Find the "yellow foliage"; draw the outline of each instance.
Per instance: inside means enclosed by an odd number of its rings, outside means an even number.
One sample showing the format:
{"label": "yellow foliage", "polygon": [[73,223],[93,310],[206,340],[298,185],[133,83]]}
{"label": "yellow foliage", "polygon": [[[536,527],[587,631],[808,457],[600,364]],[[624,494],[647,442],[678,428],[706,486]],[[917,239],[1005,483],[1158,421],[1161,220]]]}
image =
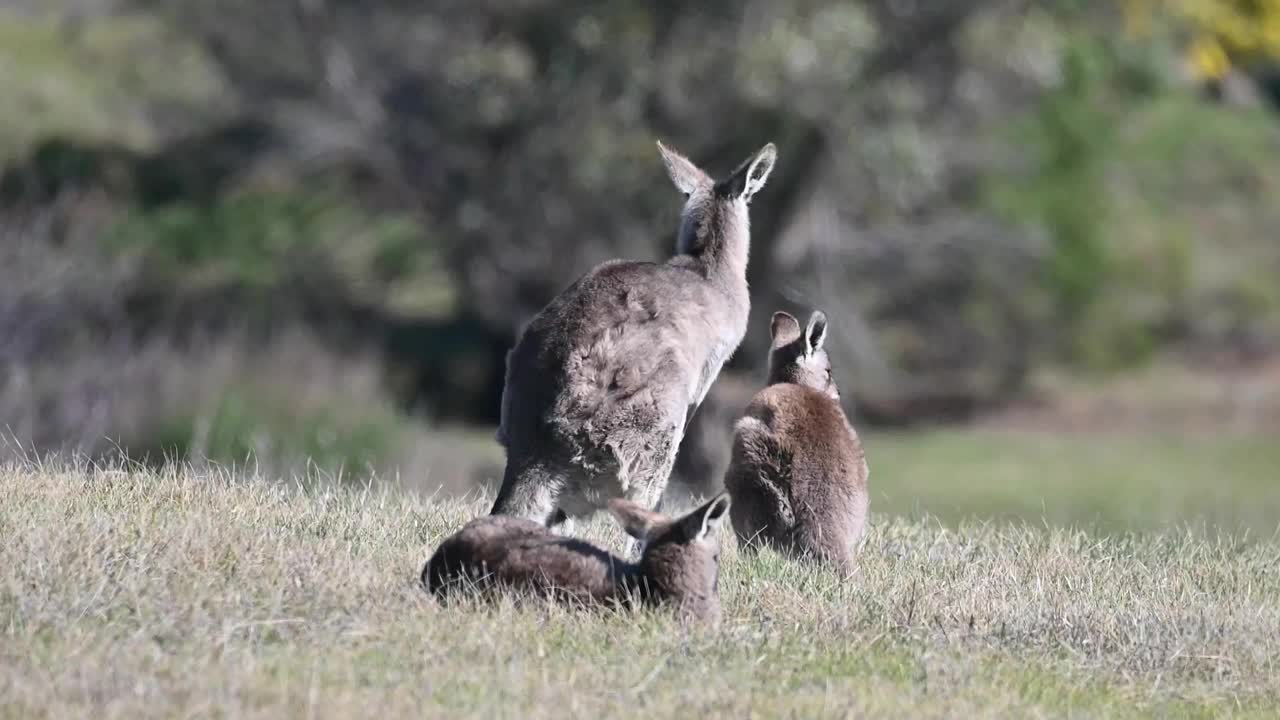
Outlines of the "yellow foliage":
{"label": "yellow foliage", "polygon": [[1190,37],[1187,49],[1187,58],[1194,71],[1200,76],[1210,78],[1220,77],[1234,64],[1261,58],[1280,59],[1280,0],[1125,0],[1126,27],[1131,34],[1145,34],[1154,20],[1161,18],[1185,28]]}
{"label": "yellow foliage", "polygon": [[1202,36],[1193,42],[1188,52],[1188,59],[1193,69],[1199,76],[1207,78],[1221,78],[1230,69],[1231,63],[1226,52],[1218,41],[1210,36]]}

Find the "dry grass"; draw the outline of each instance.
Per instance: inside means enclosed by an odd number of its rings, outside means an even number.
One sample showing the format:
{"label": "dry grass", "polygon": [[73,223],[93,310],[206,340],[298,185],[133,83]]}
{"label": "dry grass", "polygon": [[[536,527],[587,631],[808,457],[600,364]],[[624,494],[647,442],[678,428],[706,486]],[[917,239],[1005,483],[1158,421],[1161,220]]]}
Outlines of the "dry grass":
{"label": "dry grass", "polygon": [[857,575],[849,581],[766,554],[749,561],[727,546],[721,582],[727,617],[719,631],[685,634],[661,612],[575,612],[539,603],[439,607],[415,585],[417,573],[435,542],[484,506],[483,502],[435,502],[398,491],[298,486],[215,473],[85,470],[12,465],[0,476],[0,717],[442,716],[529,717],[671,716],[705,712],[727,717],[891,715],[1273,716],[1280,698],[1280,541],[1249,541],[1192,533],[1099,537],[1071,530],[966,522],[951,531],[930,520],[877,518]]}

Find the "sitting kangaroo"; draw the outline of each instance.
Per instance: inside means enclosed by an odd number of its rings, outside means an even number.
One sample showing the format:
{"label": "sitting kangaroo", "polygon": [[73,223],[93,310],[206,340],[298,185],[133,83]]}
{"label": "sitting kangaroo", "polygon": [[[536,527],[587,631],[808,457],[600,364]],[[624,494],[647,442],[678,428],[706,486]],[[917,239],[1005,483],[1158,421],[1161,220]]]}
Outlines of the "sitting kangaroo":
{"label": "sitting kangaroo", "polygon": [[717,530],[730,506],[729,497],[723,493],[680,519],[672,520],[628,500],[614,499],[608,503],[609,509],[628,534],[647,542],[639,564],[630,564],[586,542],[557,535],[541,524],[521,518],[490,516],[477,518],[441,544],[422,571],[421,580],[426,588],[441,598],[456,588],[472,585],[482,589],[504,586],[588,604],[611,603],[675,604],[680,617],[715,624],[721,616],[718,595],[719,545]]}
{"label": "sitting kangaroo", "polygon": [[819,557],[846,572],[852,570],[854,552],[865,531],[868,508],[868,468],[861,443],[845,416],[823,344],[827,329],[826,315],[815,311],[802,333],[797,319],[782,311],[772,317],[772,340],[767,387],[756,394],[736,427],[730,464],[725,476],[725,486],[733,498],[732,523],[740,544],[749,549],[761,541],[793,554]]}
{"label": "sitting kangaroo", "polygon": [[552,526],[569,518],[590,516],[611,498],[624,497],[658,510],[686,425],[725,362],[744,338],[750,305],[746,275],[749,240],[748,201],[763,187],[777,157],[774,145],[768,144],[718,183],[690,161],[658,143],[672,182],[687,196],[674,256],[664,262],[610,261],[596,267],[565,290],[530,321],[509,354],[497,438],[507,451],[503,482],[490,514],[516,516]]}

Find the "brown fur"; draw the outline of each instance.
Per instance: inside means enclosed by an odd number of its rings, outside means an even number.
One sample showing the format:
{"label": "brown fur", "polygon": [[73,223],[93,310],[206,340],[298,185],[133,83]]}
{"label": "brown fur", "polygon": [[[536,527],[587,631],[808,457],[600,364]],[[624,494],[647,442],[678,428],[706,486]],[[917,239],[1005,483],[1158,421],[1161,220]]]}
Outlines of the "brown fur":
{"label": "brown fur", "polygon": [[736,428],[731,460],[724,483],[733,498],[732,521],[738,539],[747,549],[764,542],[794,554],[819,557],[847,572],[853,567],[855,549],[865,532],[868,507],[868,469],[861,443],[843,411],[823,344],[826,330],[826,316],[815,312],[804,333],[793,316],[777,312],[773,319],[773,346],[770,357],[769,385],[756,394]]}
{"label": "brown fur", "polygon": [[681,519],[672,520],[629,501],[616,499],[609,503],[610,510],[630,535],[647,542],[639,563],[631,564],[589,543],[556,535],[539,523],[521,518],[490,516],[475,519],[440,545],[422,571],[421,580],[426,588],[441,598],[463,584],[487,590],[499,586],[585,604],[674,604],[680,616],[708,623],[718,622],[720,614],[718,595],[719,543],[716,531],[729,510],[729,497],[723,493]]}
{"label": "brown fur", "polygon": [[652,509],[658,506],[689,417],[745,334],[749,305],[746,275],[749,240],[747,201],[764,183],[777,151],[769,144],[719,184],[687,160],[659,145],[673,182],[688,197],[674,257],[663,263],[612,261],[598,266],[561,293],[528,324],[509,355],[498,438],[507,450],[507,467],[492,513],[517,516],[550,525],[566,518],[588,516],[616,497],[631,498]]}

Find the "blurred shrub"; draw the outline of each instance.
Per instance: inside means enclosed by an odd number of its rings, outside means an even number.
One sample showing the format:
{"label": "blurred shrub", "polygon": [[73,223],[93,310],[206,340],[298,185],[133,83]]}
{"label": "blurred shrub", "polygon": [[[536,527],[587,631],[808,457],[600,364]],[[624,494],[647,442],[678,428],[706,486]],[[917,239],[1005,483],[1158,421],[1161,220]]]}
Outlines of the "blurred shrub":
{"label": "blurred shrub", "polygon": [[1050,242],[1042,283],[1055,311],[1055,340],[1064,360],[1084,368],[1118,368],[1144,363],[1157,351],[1172,344],[1262,349],[1277,336],[1275,273],[1280,272],[1280,252],[1270,238],[1278,215],[1280,139],[1275,132],[1275,118],[1262,110],[1214,105],[1188,95],[1173,82],[1158,53],[1142,53],[1112,37],[1071,42],[1062,51],[1060,79],[1028,117],[1017,122],[1013,141],[1031,150],[1026,168],[1006,176],[991,176],[987,201],[1000,213],[1045,230]]}
{"label": "blurred shrub", "polygon": [[1048,92],[1035,113],[1031,147],[1040,157],[1036,183],[1009,189],[1019,195],[1018,201],[1048,228],[1051,241],[1045,269],[1045,285],[1069,330],[1091,308],[1106,280],[1111,267],[1103,235],[1109,221],[1110,203],[1104,180],[1104,162],[1111,144],[1112,123],[1101,98],[1108,71],[1106,54],[1091,44],[1069,44],[1062,57],[1062,78],[1058,86]]}
{"label": "blurred shrub", "polygon": [[107,140],[136,148],[147,147],[157,141],[159,113],[148,112],[206,103],[221,90],[218,76],[198,47],[183,41],[157,18],[144,14],[112,14],[84,23],[62,23],[56,15],[30,15],[0,6],[0,86],[5,98],[0,104],[0,165],[25,151],[32,143],[55,136],[87,141]]}
{"label": "blurred shrub", "polygon": [[1101,311],[1116,317],[1137,315],[1162,346],[1254,353],[1275,350],[1280,339],[1280,248],[1273,229],[1280,226],[1280,140],[1274,115],[1261,108],[1238,108],[1200,102],[1183,95],[1168,94],[1138,108],[1121,128],[1108,179],[1108,189],[1125,203],[1110,229],[1111,245],[1123,269]]}
{"label": "blurred shrub", "polygon": [[154,280],[177,289],[194,290],[225,287],[278,295],[296,291],[307,283],[338,283],[324,290],[377,304],[412,305],[414,310],[428,315],[446,315],[454,299],[439,253],[426,241],[423,227],[406,213],[370,212],[342,197],[337,190],[299,190],[271,191],[249,190],[220,197],[207,204],[180,202],[131,211],[105,235],[108,248],[138,254]]}
{"label": "blurred shrub", "polygon": [[111,225],[115,213],[98,195],[62,198],[55,207],[0,213],[0,266],[6,275],[0,289],[0,432],[17,442],[0,451],[68,452],[97,457],[122,451],[131,457],[200,459],[206,456],[224,462],[244,462],[250,454],[268,470],[284,473],[309,459],[321,468],[363,473],[371,467],[388,468],[397,460],[404,429],[409,426],[385,391],[382,362],[374,353],[344,349],[290,323],[291,330],[263,333],[231,326],[214,330],[160,323],[144,329],[131,322],[131,304],[141,281],[139,263],[103,249],[100,228]]}

